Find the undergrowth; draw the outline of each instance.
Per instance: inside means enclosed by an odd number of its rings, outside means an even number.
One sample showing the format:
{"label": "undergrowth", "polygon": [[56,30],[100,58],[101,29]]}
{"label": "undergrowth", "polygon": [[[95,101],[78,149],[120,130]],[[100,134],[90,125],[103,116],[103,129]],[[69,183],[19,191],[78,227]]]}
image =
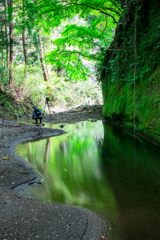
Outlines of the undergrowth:
{"label": "undergrowth", "polygon": [[66,109],[73,107],[77,107],[81,105],[92,104],[102,104],[102,93],[101,86],[99,83],[92,80],[73,82],[75,81],[69,81],[63,77],[58,77],[55,71],[49,68],[49,75],[50,77],[48,82],[45,82],[43,76],[41,69],[38,66],[34,67],[30,67],[27,72],[27,79],[25,79],[24,70],[24,66],[19,66],[14,69],[14,82],[11,86],[3,84],[1,88],[4,91],[1,91],[0,106],[0,116],[7,118],[17,118],[25,114],[32,114],[33,109],[32,108],[34,104],[39,108],[44,109],[46,97],[49,97],[50,101],[49,102],[51,108],[56,112],[56,106],[61,106],[61,108]]}

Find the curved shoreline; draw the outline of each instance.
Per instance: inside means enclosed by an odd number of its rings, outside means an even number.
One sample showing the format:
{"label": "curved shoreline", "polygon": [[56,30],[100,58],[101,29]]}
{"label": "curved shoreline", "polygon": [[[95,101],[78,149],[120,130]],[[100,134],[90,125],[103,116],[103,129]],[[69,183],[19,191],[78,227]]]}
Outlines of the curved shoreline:
{"label": "curved shoreline", "polygon": [[33,169],[31,165],[23,160],[23,158],[15,154],[16,145],[25,141],[29,141],[34,139],[53,136],[57,136],[66,133],[62,130],[56,129],[52,129],[30,126],[31,125],[18,124],[6,121],[6,124],[0,124],[1,137],[0,142],[0,150],[1,156],[0,161],[1,165],[0,176],[0,205],[2,209],[0,219],[0,238],[21,240],[25,239],[45,239],[63,239],[61,240],[73,239],[77,240],[84,239],[93,239],[98,240],[105,236],[107,228],[106,224],[100,216],[90,210],[69,206],[51,203],[38,202],[38,201],[26,198],[11,190],[15,187],[25,182],[31,182],[36,176],[36,181],[40,181],[41,179],[40,175]]}

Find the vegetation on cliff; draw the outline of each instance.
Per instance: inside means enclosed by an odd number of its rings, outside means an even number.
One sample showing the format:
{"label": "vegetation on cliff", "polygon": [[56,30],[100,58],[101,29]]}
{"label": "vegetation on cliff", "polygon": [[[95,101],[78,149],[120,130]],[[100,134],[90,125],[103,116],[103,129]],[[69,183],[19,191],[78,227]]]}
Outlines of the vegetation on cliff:
{"label": "vegetation on cliff", "polygon": [[160,142],[160,113],[160,101],[159,92],[160,70],[160,13],[159,15],[160,3],[154,0],[152,1],[127,1],[127,5],[124,7],[124,11],[117,26],[115,38],[106,53],[105,61],[103,65],[101,78],[103,85],[104,106],[103,111],[104,117],[120,123],[132,129],[140,131],[143,133],[155,138]]}

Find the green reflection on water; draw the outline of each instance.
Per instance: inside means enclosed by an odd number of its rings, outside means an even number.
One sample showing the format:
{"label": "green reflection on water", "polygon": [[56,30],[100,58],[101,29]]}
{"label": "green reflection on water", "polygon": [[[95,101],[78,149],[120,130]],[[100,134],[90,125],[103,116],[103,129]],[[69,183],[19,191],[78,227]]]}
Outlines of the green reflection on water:
{"label": "green reflection on water", "polygon": [[160,222],[160,149],[157,147],[135,136],[135,139],[132,134],[120,128],[106,125],[104,129],[104,140],[102,148],[102,155],[104,170],[113,193],[117,204],[117,211],[119,220],[115,227],[119,233],[114,233],[113,239],[132,240],[160,240],[160,234],[159,228]]}
{"label": "green reflection on water", "polygon": [[104,134],[103,122],[99,121],[94,123],[88,122],[81,122],[74,125],[66,125],[65,129],[68,133],[64,135],[50,138],[35,142],[31,142],[18,145],[17,149],[17,153],[23,156],[24,159],[32,164],[34,168],[38,170],[44,177],[45,183],[43,188],[39,186],[39,192],[36,186],[37,191],[35,195],[35,187],[31,197],[41,200],[64,203],[67,204],[96,209],[100,211],[104,209],[104,205],[108,207],[109,210],[116,211],[116,203],[106,177],[103,173],[103,167],[102,160],[100,156],[100,147],[102,145]]}
{"label": "green reflection on water", "polygon": [[103,213],[106,218],[110,221],[113,231],[110,239],[119,240],[160,240],[160,234],[159,228],[160,220],[160,149],[136,137],[134,138],[132,134],[120,128],[109,126],[99,121],[94,123],[88,122],[83,122],[73,125],[66,125],[64,130],[68,132],[67,134],[35,142],[20,144],[17,149],[17,153],[22,156],[27,161],[44,176],[45,182],[42,186],[35,186],[32,193],[32,197],[39,200],[57,202],[84,207]]}

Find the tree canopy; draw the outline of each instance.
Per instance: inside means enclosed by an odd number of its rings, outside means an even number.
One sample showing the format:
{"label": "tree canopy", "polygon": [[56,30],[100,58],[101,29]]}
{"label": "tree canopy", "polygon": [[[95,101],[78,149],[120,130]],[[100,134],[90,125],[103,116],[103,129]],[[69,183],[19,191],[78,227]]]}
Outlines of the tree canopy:
{"label": "tree canopy", "polygon": [[[41,62],[42,68],[44,71],[44,61],[46,61],[53,66],[54,69],[64,69],[68,78],[76,80],[81,79],[86,79],[89,74],[97,67],[100,65],[103,60],[105,51],[113,39],[114,35],[114,30],[122,11],[120,1],[112,0],[77,0],[79,1],[71,0],[64,1],[62,0],[2,0],[0,7],[1,11],[2,21],[1,33],[0,37],[3,44],[0,50],[2,58],[9,62],[7,65],[11,67],[11,71],[15,62],[20,60],[25,63],[27,67],[39,58]],[[19,47],[18,58],[13,50],[13,46],[14,44],[16,49]],[[45,55],[44,52],[44,48],[41,52],[42,46],[40,45],[46,46]],[[22,41],[19,43],[20,36],[22,33]],[[1,68],[6,66],[3,61]],[[14,64],[13,61],[13,53],[14,55]]]}
{"label": "tree canopy", "polygon": [[[64,68],[68,73],[70,78],[77,79],[85,79],[89,73],[91,68],[89,68],[90,64],[85,65],[83,59],[86,59],[90,61],[95,62],[97,66],[102,62],[104,57],[105,51],[113,39],[114,34],[114,30],[116,26],[118,20],[121,13],[120,3],[116,1],[96,0],[91,1],[87,0],[82,0],[76,1],[69,1],[50,1],[46,2],[40,1],[34,9],[34,11],[36,14],[36,20],[38,27],[42,29],[42,31],[52,33],[52,29],[61,26],[60,31],[59,37],[53,41],[53,50],[47,54],[47,60],[53,64],[57,67]],[[39,21],[43,15],[43,22]]]}

